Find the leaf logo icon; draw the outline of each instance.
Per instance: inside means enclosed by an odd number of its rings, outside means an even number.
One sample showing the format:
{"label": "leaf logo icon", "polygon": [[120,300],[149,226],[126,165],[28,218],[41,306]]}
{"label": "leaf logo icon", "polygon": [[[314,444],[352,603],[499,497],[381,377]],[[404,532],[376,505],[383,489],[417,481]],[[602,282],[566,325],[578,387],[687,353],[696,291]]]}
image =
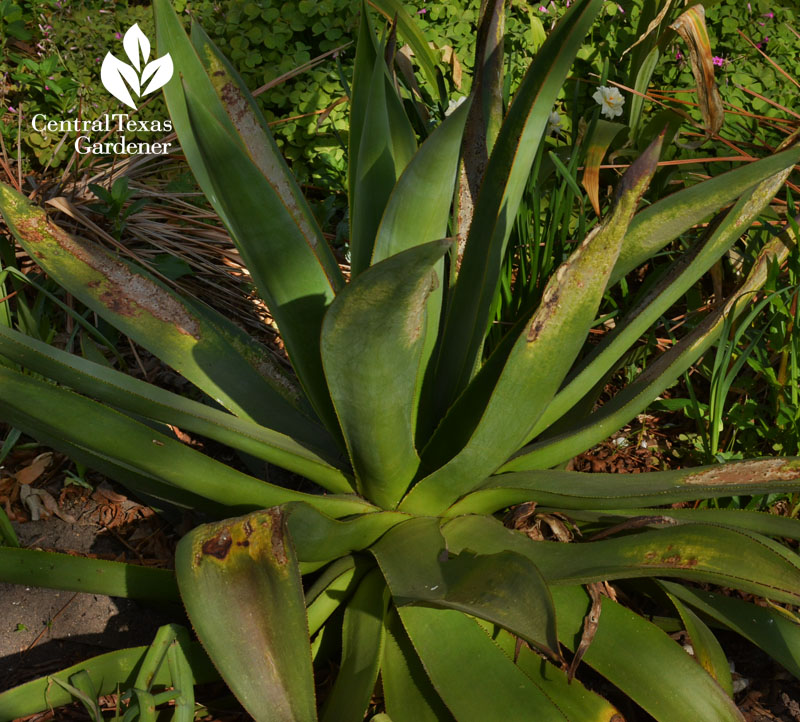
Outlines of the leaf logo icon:
{"label": "leaf logo icon", "polygon": [[151,48],[149,40],[135,23],[125,34],[123,40],[123,47],[131,64],[125,63],[110,52],[105,56],[101,68],[101,82],[110,93],[126,105],[135,110],[136,106],[131,90],[136,97],[143,97],[159,89],[169,81],[174,71],[172,59],[169,53],[148,62]]}

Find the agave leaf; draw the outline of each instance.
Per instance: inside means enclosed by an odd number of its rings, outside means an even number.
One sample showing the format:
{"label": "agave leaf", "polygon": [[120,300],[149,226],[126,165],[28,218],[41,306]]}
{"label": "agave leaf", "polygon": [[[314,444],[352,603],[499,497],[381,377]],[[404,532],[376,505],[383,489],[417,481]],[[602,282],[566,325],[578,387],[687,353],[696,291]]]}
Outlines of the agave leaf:
{"label": "agave leaf", "polygon": [[466,101],[441,123],[425,141],[407,165],[392,191],[378,228],[371,263],[376,263],[409,248],[444,238],[447,234],[463,130],[470,104]]}
{"label": "agave leaf", "polygon": [[381,663],[381,676],[386,708],[394,722],[456,722],[434,688],[401,622],[396,610],[391,610],[387,616],[387,629]]}
{"label": "agave leaf", "polygon": [[335,295],[336,284],[321,261],[315,239],[306,237],[273,184],[272,176],[268,177],[188,86],[184,89],[192,130],[202,157],[214,173],[211,179],[219,203],[225,210],[228,229],[261,295],[278,325],[292,364],[312,404],[329,429],[335,432],[336,424],[323,379],[319,354],[319,334],[325,309]]}
{"label": "agave leaf", "polygon": [[476,202],[474,215],[445,327],[437,374],[438,402],[439,412],[443,413],[468,384],[480,355],[507,242],[538,146],[557,95],[560,91],[576,53],[602,5],[601,0],[580,0],[573,4],[548,38],[525,75],[498,136],[485,173],[484,182]]}
{"label": "agave leaf", "polygon": [[338,675],[323,710],[322,722],[343,722],[349,720],[359,722],[364,719],[377,680],[385,633],[384,618],[388,603],[388,595],[385,583],[379,570],[374,569],[363,579],[344,612],[342,654]]}
{"label": "agave leaf", "polygon": [[396,22],[400,32],[414,52],[414,56],[426,76],[432,88],[439,92],[441,101],[445,102],[444,84],[437,59],[424,35],[413,18],[410,14],[401,0],[368,0],[370,4],[383,14],[389,21]]}
{"label": "agave leaf", "polygon": [[369,99],[371,82],[378,55],[378,48],[366,1],[362,0],[358,35],[352,81],[350,87],[350,113],[348,139],[348,206],[353,209],[356,184],[357,161],[365,122],[367,104]]}
{"label": "agave leaf", "polygon": [[691,589],[676,583],[663,580],[658,583],[671,594],[711,619],[738,633],[770,655],[796,677],[800,677],[800,620],[778,607],[766,608],[734,598],[697,589]]}
{"label": "agave leaf", "polygon": [[729,696],[733,698],[733,685],[730,666],[727,658],[719,642],[708,627],[696,614],[673,595],[667,592],[668,597],[675,607],[683,623],[693,649],[694,657],[710,676],[716,680]]}
{"label": "agave leaf", "polygon": [[403,606],[398,610],[404,626],[437,692],[459,722],[484,722],[498,716],[498,701],[502,699],[502,714],[505,719],[528,720],[534,709],[537,722],[563,722],[568,719],[492,640],[475,620],[456,610],[434,608],[423,606]]}
{"label": "agave leaf", "polygon": [[374,61],[358,144],[358,156],[350,161],[356,164],[351,176],[354,185],[351,194],[350,227],[351,269],[354,277],[368,267],[374,251],[374,243],[383,214],[395,185],[417,149],[416,140],[413,129],[405,113],[402,103],[389,77],[384,59],[376,54]]}
{"label": "agave leaf", "polygon": [[115,257],[97,244],[70,236],[49,220],[43,210],[34,206],[22,195],[0,183],[0,211],[18,241],[46,272],[83,303],[171,366],[215,400],[235,413],[301,438],[314,437],[313,424],[300,410],[302,395],[271,355],[218,313],[182,298],[142,269]]}
{"label": "agave leaf", "polygon": [[393,508],[412,481],[419,463],[414,443],[417,405],[423,370],[421,365],[424,342],[426,303],[429,294],[438,282],[432,268],[449,247],[449,241],[436,241],[401,252],[372,267],[340,293],[328,312],[323,326],[321,347],[326,378],[349,450],[360,492],[384,508]]}
{"label": "agave leaf", "polygon": [[565,671],[546,661],[508,632],[502,629],[478,620],[492,639],[516,664],[531,680],[564,714],[567,719],[577,722],[588,720],[595,722],[625,722],[617,709],[601,696],[585,688],[581,682],[575,679],[569,680]]}
{"label": "agave leaf", "polygon": [[305,607],[298,566],[281,509],[274,508],[239,518],[198,527],[181,539],[176,552],[176,575],[186,610],[200,639],[226,683],[251,716],[258,721],[316,721],[315,697]]}
{"label": "agave leaf", "polygon": [[330,616],[346,602],[353,594],[364,575],[373,565],[363,559],[352,556],[348,556],[337,559],[325,568],[305,594],[307,609],[307,615],[310,637],[317,633]]}
{"label": "agave leaf", "polygon": [[465,244],[473,218],[475,203],[486,170],[489,154],[494,146],[504,115],[503,92],[504,81],[503,64],[504,56],[503,49],[505,29],[505,0],[492,0],[481,4],[481,15],[475,49],[475,68],[471,97],[477,99],[471,104],[464,133],[462,148],[462,162],[458,187],[456,232],[458,237],[458,251],[455,263],[456,267],[460,267]]}
{"label": "agave leaf", "polygon": [[[23,684],[0,693],[0,719],[7,720],[17,719],[63,706],[73,701],[72,695],[57,684],[52,684],[52,679],[65,681],[82,672],[87,672],[98,696],[116,693],[120,689],[128,689],[132,686],[141,665],[150,647],[143,646],[119,650],[94,657],[50,675]],[[184,648],[190,667],[192,684],[198,685],[218,680],[219,676],[199,642],[191,642]],[[170,685],[170,670],[162,666],[152,680],[153,685]]]}
{"label": "agave leaf", "polygon": [[177,590],[173,573],[168,570],[110,561],[79,557],[53,552],[0,546],[0,578],[3,582],[24,585],[162,602],[167,601],[173,602],[178,599]]}
{"label": "agave leaf", "polygon": [[[469,102],[465,102],[450,115],[425,141],[406,167],[391,194],[378,229],[372,259],[373,264],[409,248],[446,237],[465,119],[469,108]],[[421,366],[426,370],[424,383],[433,383],[431,361],[437,339],[441,320],[444,284],[440,283],[429,295],[426,308],[427,319]],[[430,417],[431,409],[425,404],[419,411],[421,418],[417,430],[417,438],[429,434],[434,421]],[[445,279],[444,258],[433,266],[438,279]],[[421,403],[430,397],[430,393],[422,391]],[[409,207],[414,209],[413,220],[408,213]]]}
{"label": "agave leaf", "polygon": [[[269,182],[274,193],[281,201],[287,214],[293,219],[306,244],[313,250],[332,287],[337,290],[345,284],[341,271],[301,190],[279,150],[263,114],[239,74],[197,23],[192,23],[191,42],[212,84],[216,94],[250,159]],[[242,238],[239,242],[246,243],[248,239]]]}
{"label": "agave leaf", "polygon": [[746,163],[741,167],[672,194],[652,204],[635,216],[626,234],[626,238],[610,282],[615,283],[629,272],[653,256],[674,238],[736,199],[764,180],[796,164],[800,159],[800,145],[757,161]]}
{"label": "agave leaf", "polygon": [[535,543],[522,534],[508,530],[491,517],[469,516],[452,520],[443,529],[448,549],[454,552],[467,549],[487,555],[509,550],[527,557],[536,564],[548,584],[572,584],[624,578],[671,576],[720,584],[795,604],[800,600],[800,557],[783,545],[754,533],[703,524],[672,526],[605,540],[579,544],[540,541]]}
{"label": "agave leaf", "polygon": [[[305,501],[337,516],[369,510],[372,506],[353,496],[321,496],[291,491],[254,478],[208,457],[172,438],[110,408],[65,389],[0,366],[0,383],[4,391],[0,401],[0,415],[22,430],[70,454],[82,450],[127,472],[134,472],[134,479],[151,479],[154,486],[142,490],[157,496],[163,492],[169,500],[171,488],[176,492],[175,501],[180,504],[188,491],[192,507],[198,498],[212,501],[209,511],[219,514],[221,509],[242,510],[271,506],[291,501]],[[120,480],[130,485],[131,478],[125,475]]]}
{"label": "agave leaf", "polygon": [[616,326],[586,357],[552,401],[529,436],[530,441],[557,419],[569,411],[570,407],[593,387],[603,375],[612,370],[622,356],[647,330],[664,313],[693,286],[749,227],[783,185],[792,170],[791,166],[763,181],[738,201],[710,235],[679,259],[628,311],[623,318],[617,320]]}
{"label": "agave leaf", "polygon": [[459,610],[482,618],[504,627],[556,658],[559,654],[549,592],[534,563],[513,552],[502,550],[489,555],[476,555],[466,552],[454,558],[447,558],[446,546],[439,530],[439,520],[422,516],[395,527],[382,537],[370,550],[375,556],[388,582],[395,604],[399,606],[418,603]]}
{"label": "agave leaf", "polygon": [[[403,502],[400,508],[418,513],[441,511],[492,472],[522,444],[566,374],[569,364],[580,350],[596,314],[628,224],[656,168],[662,141],[661,135],[630,167],[621,182],[613,212],[585,240],[559,269],[544,290],[539,308],[521,330],[506,358],[503,348],[497,351],[501,356],[490,360],[443,420],[423,453],[424,467],[437,470],[418,483]],[[537,374],[538,382],[531,384],[532,374]],[[497,382],[491,385],[499,367]]]}
{"label": "agave leaf", "polygon": [[[711,720],[722,722],[744,722],[742,715],[720,686],[675,642],[657,627],[616,602],[602,596],[599,621],[595,635],[582,660],[608,679],[659,722],[674,722],[678,720]],[[564,645],[574,650],[581,640],[583,620],[590,607],[588,594],[581,587],[553,587],[553,594],[559,621],[559,637]],[[647,649],[647,654],[630,654],[630,649]]]}
{"label": "agave leaf", "polygon": [[800,487],[800,458],[771,458],[731,462],[726,464],[649,473],[643,475],[595,474],[557,470],[542,470],[499,474],[489,478],[477,489],[452,506],[447,512],[448,516],[475,513],[490,513],[527,500],[562,509],[588,509],[592,510],[636,508],[646,504],[661,505],[704,498],[797,491]]}
{"label": "agave leaf", "polygon": [[158,55],[169,53],[178,72],[163,86],[164,96],[172,123],[177,134],[184,154],[200,187],[223,222],[227,225],[226,211],[220,205],[211,183],[214,169],[207,167],[191,129],[183,88],[184,81],[220,122],[225,124],[230,134],[235,135],[235,131],[216,94],[204,67],[187,36],[182,24],[169,0],[153,0]]}
{"label": "agave leaf", "polygon": [[[610,524],[630,525],[632,519],[637,524],[659,528],[664,525],[665,516],[678,524],[693,523],[708,523],[751,531],[767,536],[792,539],[800,539],[800,519],[780,516],[768,512],[748,511],[736,509],[637,509],[620,509],[604,511],[587,511],[571,509],[567,514],[574,520],[599,522],[606,526]],[[542,507],[537,507],[543,514],[548,512]],[[646,524],[648,518],[652,518],[652,524]]]}
{"label": "agave leaf", "polygon": [[383,511],[358,515],[343,521],[336,520],[322,513],[312,505],[301,503],[287,505],[285,509],[288,527],[294,543],[297,557],[301,562],[328,561],[367,548],[387,531],[398,524],[408,520],[409,516],[397,512]]}
{"label": "agave leaf", "polygon": [[763,247],[748,276],[738,289],[717,310],[710,314],[691,332],[669,350],[658,357],[630,384],[619,394],[577,425],[550,439],[523,447],[511,460],[500,468],[499,472],[552,467],[563,462],[598,443],[623,426],[640,412],[665,389],[672,385],[720,336],[726,323],[730,323],[744,311],[748,304],[739,301],[761,288],[765,282],[770,268],[783,262],[795,242],[795,231],[788,225],[779,236],[773,238]]}
{"label": "agave leaf", "polygon": [[97,364],[26,336],[8,328],[0,327],[0,353],[27,368],[120,409],[176,426],[185,431],[200,434],[307,477],[333,492],[348,493],[353,489],[350,477],[327,460],[328,453],[307,448],[290,437],[257,424],[172,393],[105,366]]}

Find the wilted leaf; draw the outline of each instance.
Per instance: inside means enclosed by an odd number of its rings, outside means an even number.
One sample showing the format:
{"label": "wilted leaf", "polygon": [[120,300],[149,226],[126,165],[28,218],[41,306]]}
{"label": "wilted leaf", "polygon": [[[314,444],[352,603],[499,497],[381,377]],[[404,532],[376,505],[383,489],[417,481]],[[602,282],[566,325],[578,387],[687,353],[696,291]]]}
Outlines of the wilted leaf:
{"label": "wilted leaf", "polygon": [[51,451],[38,455],[31,464],[17,472],[15,476],[17,482],[22,485],[27,485],[31,484],[38,479],[51,463],[53,455]]}
{"label": "wilted leaf", "polygon": [[693,73],[697,84],[698,98],[705,125],[707,137],[717,133],[723,124],[724,114],[721,100],[714,77],[714,68],[710,43],[705,21],[705,11],[702,5],[697,5],[690,8],[680,16],[676,20],[670,27],[676,31],[687,44]]}

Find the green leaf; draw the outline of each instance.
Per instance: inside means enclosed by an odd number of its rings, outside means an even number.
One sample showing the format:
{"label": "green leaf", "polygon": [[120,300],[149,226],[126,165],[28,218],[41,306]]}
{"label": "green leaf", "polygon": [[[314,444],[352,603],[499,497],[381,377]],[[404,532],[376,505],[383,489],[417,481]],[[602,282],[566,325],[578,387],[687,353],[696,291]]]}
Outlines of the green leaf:
{"label": "green leaf", "polygon": [[800,158],[800,145],[754,162],[747,162],[741,167],[667,196],[645,209],[635,217],[629,229],[611,280],[614,283],[660,250],[671,240],[745,193],[754,186],[773,175],[797,163]]}
{"label": "green leaf", "polygon": [[256,285],[278,326],[294,369],[315,409],[331,432],[337,429],[323,377],[319,352],[319,333],[326,308],[334,296],[338,281],[331,277],[320,258],[315,239],[306,237],[286,203],[275,188],[274,169],[270,168],[268,177],[188,85],[185,91],[192,132],[203,159],[214,172],[210,181],[215,190],[219,205],[224,208],[227,227]]}
{"label": "green leaf", "polygon": [[[507,356],[499,349],[443,419],[422,455],[425,468],[436,470],[417,484],[401,505],[402,509],[418,513],[440,512],[473,486],[497,469],[525,440],[534,424],[560,385],[571,362],[581,349],[595,317],[628,224],[656,168],[663,137],[659,137],[630,167],[621,182],[613,212],[583,242],[555,274],[544,290],[539,308],[521,330]],[[534,373],[539,382],[530,383]]]}
{"label": "green leaf", "polygon": [[110,561],[72,556],[67,554],[20,548],[0,547],[0,580],[7,583],[105,595],[155,601],[176,601],[178,597],[174,574],[168,570]]}
{"label": "green leaf", "polygon": [[[659,722],[675,722],[679,720],[713,720],[717,722],[743,722],[743,718],[732,701],[718,684],[675,642],[656,626],[610,599],[603,597],[597,630],[582,660],[605,677]],[[559,637],[563,644],[573,650],[577,648],[582,636],[583,621],[590,607],[588,594],[581,587],[553,587],[553,595],[559,622]],[[648,650],[646,654],[630,654],[631,649]]]}
{"label": "green leaf", "polygon": [[434,241],[391,257],[372,267],[340,293],[327,314],[322,331],[322,354],[326,377],[354,467],[359,491],[385,508],[394,508],[412,480],[419,464],[414,442],[419,390],[423,371],[421,364],[424,341],[426,299],[438,281],[432,267],[449,247],[449,241]]}
{"label": "green leaf", "polygon": [[791,167],[765,180],[740,199],[706,238],[672,264],[662,277],[649,288],[616,323],[615,328],[605,335],[600,343],[591,350],[552,401],[529,436],[530,441],[557,419],[570,411],[570,407],[583,396],[607,373],[612,371],[623,356],[669,308],[694,286],[697,282],[747,230],[783,185],[791,171]]}
{"label": "green leaf", "polygon": [[386,65],[382,57],[376,56],[374,60],[358,145],[358,155],[350,161],[356,165],[351,177],[354,185],[351,195],[350,222],[351,273],[355,277],[368,267],[373,254],[376,235],[391,194],[398,180],[417,150],[416,140],[413,129],[406,115],[401,101],[388,75]]}
{"label": "green leaf", "polygon": [[325,568],[305,594],[307,609],[307,615],[310,637],[316,634],[331,615],[351,597],[366,572],[372,565],[369,560],[360,557],[348,556],[339,558]]}
{"label": "green leaf", "polygon": [[576,54],[602,5],[601,0],[580,0],[573,4],[550,35],[528,70],[516,94],[493,148],[478,198],[446,324],[438,366],[438,405],[440,413],[447,409],[469,382],[480,355],[507,243],[532,164],[554,103]]}
{"label": "green leaf", "polygon": [[338,521],[322,513],[312,505],[300,503],[285,506],[288,527],[291,534],[298,559],[302,562],[328,561],[367,548],[391,528],[409,519],[408,515],[389,511],[380,511],[358,515],[343,521]]}
{"label": "green leaf", "polygon": [[252,422],[180,396],[110,368],[96,364],[19,333],[10,328],[0,327],[0,353],[27,368],[120,409],[179,427],[183,431],[200,434],[309,478],[332,492],[349,493],[353,488],[350,478],[326,459],[327,453],[319,450],[315,451],[295,439]]}
{"label": "green leaf", "polygon": [[309,417],[300,411],[302,395],[274,357],[221,315],[196,301],[183,299],[141,268],[115,257],[97,244],[70,236],[48,220],[44,211],[30,204],[26,198],[8,186],[0,184],[0,211],[16,238],[41,267],[67,290],[111,324],[152,352],[221,404],[235,413],[307,440],[321,437]]}
{"label": "green leaf", "polygon": [[3,509],[0,509],[0,546],[20,547],[20,544],[13,527],[6,513]]}
{"label": "green leaf", "polygon": [[154,0],[153,6],[155,18],[157,49],[158,56],[170,53],[175,68],[179,69],[163,87],[164,96],[172,123],[181,145],[182,150],[199,185],[223,221],[227,224],[225,209],[221,207],[212,187],[211,180],[214,170],[206,166],[192,132],[182,83],[191,87],[194,94],[232,134],[236,134],[229,118],[225,113],[202,63],[192,45],[170,0]]}
{"label": "green leaf", "polygon": [[563,585],[626,578],[670,576],[719,584],[794,604],[800,599],[800,557],[782,544],[753,533],[702,524],[670,526],[600,541],[576,544],[540,541],[534,542],[520,533],[508,530],[491,517],[469,516],[452,520],[443,529],[449,550],[456,552],[466,548],[481,554],[491,554],[510,549],[535,563],[548,585]]}
{"label": "green leaf", "polygon": [[420,147],[406,167],[392,191],[378,228],[371,263],[376,263],[409,248],[444,238],[447,234],[464,126],[470,106],[470,102],[464,102],[436,128]]}
{"label": "green leaf", "polygon": [[588,720],[595,722],[622,722],[621,714],[609,702],[597,694],[590,691],[577,679],[568,680],[566,671],[546,661],[526,645],[518,643],[517,638],[504,630],[484,623],[482,625],[491,638],[510,658],[514,658],[516,664],[528,677],[562,712],[567,719],[577,722]]}
{"label": "green leaf", "polygon": [[427,40],[414,19],[408,12],[402,0],[369,0],[370,4],[378,10],[389,20],[393,22],[396,20],[399,31],[414,52],[414,56],[425,74],[432,88],[440,92],[440,101],[445,103],[444,86],[438,61]]}
{"label": "green leaf", "polygon": [[800,677],[800,621],[797,617],[778,607],[766,608],[734,598],[697,589],[690,589],[670,581],[660,581],[661,586],[671,594],[713,620],[736,632],[766,652],[796,677]]}
{"label": "green leaf", "polygon": [[[12,720],[63,706],[73,701],[72,695],[56,684],[51,683],[53,678],[64,681],[83,671],[87,672],[99,696],[116,693],[120,689],[128,689],[132,686],[149,647],[142,646],[119,650],[94,657],[48,676],[40,678],[0,693],[0,719]],[[218,680],[219,676],[199,642],[191,642],[186,649],[191,675],[191,684],[204,684]],[[169,669],[162,667],[153,679],[154,685],[167,685],[171,682]]]}
{"label": "green leaf", "polygon": [[713,677],[732,699],[734,694],[730,666],[727,658],[719,642],[708,627],[696,614],[673,595],[667,592],[668,597],[675,607],[683,623],[693,650],[695,659],[709,675]]}
{"label": "green leaf", "polygon": [[[800,490],[800,458],[773,458],[730,462],[726,464],[632,475],[575,472],[560,470],[542,470],[500,474],[490,477],[477,489],[452,506],[447,512],[448,516],[475,513],[490,513],[527,500],[562,509],[588,509],[592,510],[636,508],[646,504],[660,505],[706,498]],[[667,510],[678,513],[683,510]]]}
{"label": "green leaf", "polygon": [[631,94],[629,108],[629,122],[630,134],[632,138],[637,139],[639,131],[644,103],[644,95],[646,95],[653,73],[660,57],[660,53],[658,47],[654,46],[649,51],[641,64],[638,68],[634,89],[636,92]]}
{"label": "green leaf", "polygon": [[[234,128],[249,158],[269,182],[273,193],[284,207],[283,212],[292,218],[305,242],[313,252],[333,288],[338,289],[344,285],[344,280],[336,260],[325,240],[321,230],[298,184],[279,150],[261,110],[238,73],[197,23],[193,23],[191,33],[192,44],[211,82],[218,99]],[[240,238],[240,243],[246,243],[248,238]],[[211,166],[217,173],[219,168]],[[221,203],[226,204],[223,197]]]}
{"label": "green leaf", "polygon": [[748,304],[739,302],[742,297],[748,297],[763,286],[771,269],[781,264],[795,243],[795,231],[788,224],[780,234],[766,243],[759,254],[745,281],[715,311],[711,313],[693,330],[671,348],[659,356],[631,383],[598,410],[552,438],[523,447],[511,460],[500,468],[500,472],[552,467],[565,461],[600,442],[626,424],[675,381],[719,338],[724,328],[744,312]]}
{"label": "green leaf", "polygon": [[325,704],[322,715],[323,722],[361,722],[364,718],[377,681],[384,637],[384,616],[389,602],[385,583],[379,570],[373,569],[362,581],[345,609],[343,625],[342,657],[335,683]]}
{"label": "green leaf", "polygon": [[425,517],[412,520],[390,530],[370,550],[375,556],[386,578],[396,606],[419,603],[458,610],[490,621],[506,628],[555,658],[559,656],[552,605],[549,592],[535,564],[514,551],[500,550],[496,553],[476,556],[467,549],[456,557],[448,558],[438,519]]}
{"label": "green leaf", "polygon": [[278,507],[243,517],[198,527],[181,539],[176,552],[176,575],[187,613],[201,641],[229,687],[251,716],[258,721],[294,720],[301,722],[316,720],[315,697],[305,607],[298,565],[286,527],[283,513]]}
{"label": "green leaf", "polygon": [[[800,520],[765,512],[733,509],[651,509],[634,508],[603,511],[590,511],[570,509],[568,514],[572,520],[599,522],[604,525],[615,524],[623,524],[635,517],[640,523],[647,517],[652,517],[652,528],[663,526],[663,517],[667,516],[677,524],[694,523],[708,523],[755,532],[767,536],[794,539],[800,539]],[[537,507],[543,513],[547,513],[544,507]],[[651,499],[655,503],[661,503],[661,500]],[[702,498],[709,498],[704,493]],[[717,490],[717,494],[723,493]]]}
{"label": "green leaf", "polygon": [[[0,399],[0,416],[36,438],[42,438],[55,448],[71,454],[78,449],[133,474],[134,478],[124,475],[119,480],[135,488],[136,480],[150,479],[151,485],[141,491],[179,503],[188,501],[191,507],[204,498],[215,503],[205,505],[208,511],[219,514],[221,510],[242,510],[267,507],[291,501],[305,501],[336,516],[371,510],[371,506],[354,496],[321,496],[291,491],[254,478],[225,465],[168,436],[103,405],[51,384],[0,366],[0,383],[4,391]],[[78,457],[81,462],[97,468],[96,464]]]}
{"label": "green leaf", "polygon": [[416,606],[403,606],[398,610],[404,626],[437,692],[459,722],[482,722],[498,718],[498,703],[502,700],[502,718],[512,720],[527,720],[535,710],[537,722],[564,722],[567,718],[488,636],[476,621],[456,610]]}
{"label": "green leaf", "polygon": [[454,719],[434,688],[401,622],[396,610],[391,610],[386,619],[387,630],[381,664],[381,673],[386,709],[394,722],[454,722]]}

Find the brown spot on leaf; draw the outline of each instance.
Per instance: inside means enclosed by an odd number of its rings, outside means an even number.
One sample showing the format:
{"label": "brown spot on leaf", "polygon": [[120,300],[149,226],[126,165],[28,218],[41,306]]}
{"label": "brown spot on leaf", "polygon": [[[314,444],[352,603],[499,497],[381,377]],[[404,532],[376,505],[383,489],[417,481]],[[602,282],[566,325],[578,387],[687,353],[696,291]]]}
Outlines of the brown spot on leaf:
{"label": "brown spot on leaf", "polygon": [[[196,320],[189,315],[181,304],[153,281],[134,271],[100,247],[71,236],[47,219],[43,211],[36,209],[28,217],[17,220],[17,226],[21,235],[30,243],[46,243],[50,246],[59,247],[67,254],[105,278],[88,281],[86,287],[95,290],[104,289],[97,299],[113,312],[133,318],[145,312],[163,323],[173,325],[179,333],[199,339],[200,331]],[[35,250],[35,255],[41,259],[46,257]]]}
{"label": "brown spot on leaf", "polygon": [[270,518],[269,522],[271,529],[271,545],[273,557],[278,564],[282,566],[286,564],[288,560],[284,543],[283,526],[283,514],[279,508],[274,508],[266,511]]}
{"label": "brown spot on leaf", "polygon": [[684,477],[684,483],[694,485],[732,485],[766,483],[778,481],[800,481],[800,467],[794,462],[783,459],[766,459],[740,462],[735,462],[714,467]]}
{"label": "brown spot on leaf", "polygon": [[232,540],[230,532],[228,528],[223,528],[213,537],[205,541],[202,546],[202,550],[204,554],[216,557],[221,560],[225,559],[232,544]]}

